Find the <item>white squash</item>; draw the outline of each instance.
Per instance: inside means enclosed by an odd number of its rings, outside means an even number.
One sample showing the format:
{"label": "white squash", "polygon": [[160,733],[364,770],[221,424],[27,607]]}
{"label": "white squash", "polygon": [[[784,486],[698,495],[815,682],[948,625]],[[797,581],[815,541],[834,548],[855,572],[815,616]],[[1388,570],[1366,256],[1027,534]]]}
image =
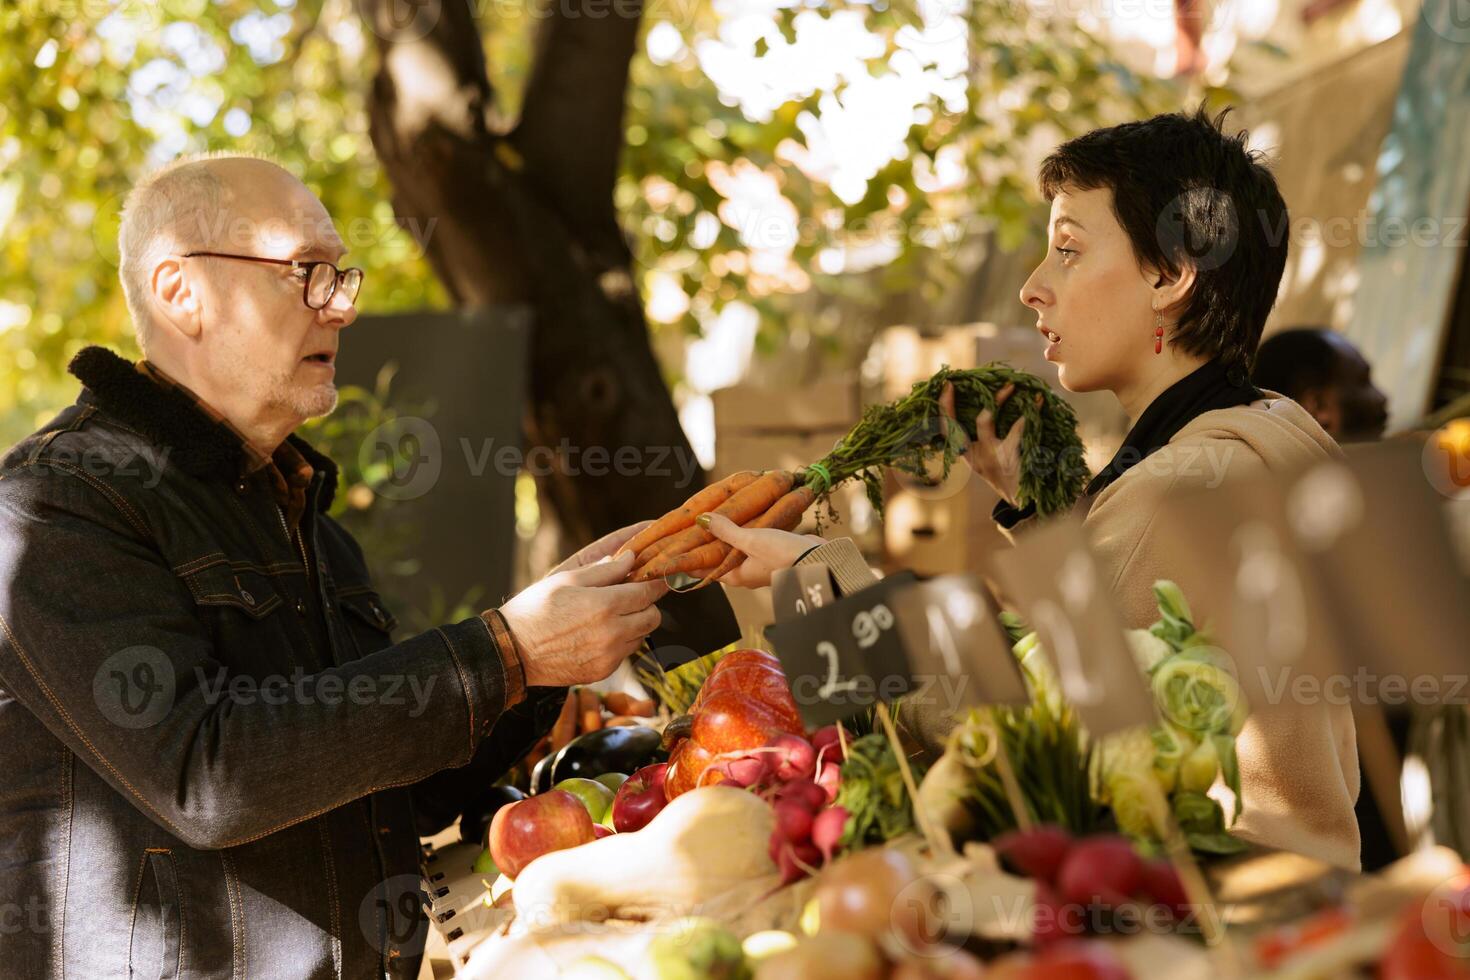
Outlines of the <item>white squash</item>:
{"label": "white squash", "polygon": [[741,888],[774,887],[778,879],[776,866],[768,856],[768,844],[775,823],[770,805],[748,791],[711,785],[676,796],[642,831],[615,834],[577,847],[551,852],[533,860],[515,881],[512,896],[519,927],[537,930],[561,928],[569,923],[621,918],[660,919],[694,913],[713,899]]}

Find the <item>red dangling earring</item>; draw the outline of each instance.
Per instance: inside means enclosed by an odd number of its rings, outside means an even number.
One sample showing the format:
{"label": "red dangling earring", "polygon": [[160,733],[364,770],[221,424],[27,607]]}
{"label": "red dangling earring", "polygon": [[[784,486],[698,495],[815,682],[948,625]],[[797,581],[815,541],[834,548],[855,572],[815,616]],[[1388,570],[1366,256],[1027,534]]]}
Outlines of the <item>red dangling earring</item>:
{"label": "red dangling earring", "polygon": [[1156,330],[1154,335],[1155,341],[1154,347],[1156,355],[1162,353],[1164,329],[1162,314],[1156,311]]}

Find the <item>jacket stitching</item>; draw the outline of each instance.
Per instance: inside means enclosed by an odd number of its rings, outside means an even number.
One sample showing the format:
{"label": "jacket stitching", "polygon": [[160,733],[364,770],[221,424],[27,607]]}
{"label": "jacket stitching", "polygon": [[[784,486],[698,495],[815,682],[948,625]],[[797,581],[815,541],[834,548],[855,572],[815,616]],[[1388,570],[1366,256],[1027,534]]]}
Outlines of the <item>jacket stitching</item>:
{"label": "jacket stitching", "polygon": [[135,797],[140,807],[150,813],[182,839],[187,837],[186,832],[156,808],[132,784],[95,746],[36,670],[32,661],[5,618],[0,614],[0,629],[13,647],[18,657],[30,676],[74,735],[82,742],[104,768]]}
{"label": "jacket stitching", "polygon": [[337,891],[336,872],[329,839],[324,820],[316,821],[322,848],[327,880],[332,929],[331,930],[334,969],[340,978],[342,970],[341,954],[341,928],[339,904]]}
{"label": "jacket stitching", "polygon": [[65,933],[67,898],[69,879],[75,802],[73,768],[76,756],[62,744],[63,763],[62,770],[62,791],[65,816],[65,846],[61,863],[60,884],[59,923],[54,947],[56,975],[64,980]]}
{"label": "jacket stitching", "polygon": [[146,871],[149,854],[146,848],[141,857],[135,890],[132,905],[132,910],[130,922],[127,964],[129,974],[131,978],[133,961],[132,959],[133,945],[136,934],[136,923],[138,907],[141,896],[143,877]]}
{"label": "jacket stitching", "polygon": [[107,497],[137,531],[143,536],[151,539],[152,535],[146,523],[127,500],[114,489],[69,463],[58,460],[47,460],[46,465],[71,473],[83,480]]}
{"label": "jacket stitching", "polygon": [[232,980],[237,977],[245,978],[243,934],[243,911],[240,907],[239,884],[229,850],[220,850],[222,870],[224,871],[227,896],[230,906],[230,916],[232,935]]}
{"label": "jacket stitching", "polygon": [[[441,628],[436,626],[435,630],[445,642],[452,662],[460,678],[465,697],[469,722],[469,753],[473,756],[475,744],[475,711],[474,700],[468,676],[461,662],[452,640]],[[485,627],[488,636],[489,631],[488,623]]]}

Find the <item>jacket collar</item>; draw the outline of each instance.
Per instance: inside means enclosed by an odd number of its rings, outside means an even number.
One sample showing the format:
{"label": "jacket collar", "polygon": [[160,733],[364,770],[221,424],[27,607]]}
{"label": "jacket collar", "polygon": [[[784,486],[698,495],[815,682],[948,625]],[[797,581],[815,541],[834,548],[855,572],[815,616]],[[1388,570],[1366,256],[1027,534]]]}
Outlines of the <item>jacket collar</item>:
{"label": "jacket collar", "polygon": [[[239,474],[244,445],[238,436],[206,415],[182,392],[165,388],[140,373],[131,362],[101,346],[88,346],[76,354],[67,368],[86,387],[79,400],[120,421],[155,443],[170,450],[169,462],[195,477],[233,481]],[[330,506],[337,485],[337,468],[330,458],[314,450],[305,440],[292,433],[287,439],[323,478],[317,501],[318,510],[325,511]]]}

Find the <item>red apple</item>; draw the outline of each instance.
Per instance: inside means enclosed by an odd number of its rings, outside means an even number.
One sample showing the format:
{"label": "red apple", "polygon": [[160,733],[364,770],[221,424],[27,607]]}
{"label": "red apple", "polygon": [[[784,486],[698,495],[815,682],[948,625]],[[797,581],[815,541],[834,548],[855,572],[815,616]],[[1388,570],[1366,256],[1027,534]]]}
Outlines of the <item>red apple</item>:
{"label": "red apple", "polygon": [[592,821],[586,807],[577,797],[563,790],[552,790],[503,807],[494,813],[489,832],[489,846],[496,866],[513,880],[524,867],[543,854],[583,844],[595,839]]}
{"label": "red apple", "polygon": [[668,801],[665,791],[665,777],[669,767],[668,763],[659,763],[639,769],[619,787],[612,804],[613,826],[620,833],[636,831],[647,825]]}

